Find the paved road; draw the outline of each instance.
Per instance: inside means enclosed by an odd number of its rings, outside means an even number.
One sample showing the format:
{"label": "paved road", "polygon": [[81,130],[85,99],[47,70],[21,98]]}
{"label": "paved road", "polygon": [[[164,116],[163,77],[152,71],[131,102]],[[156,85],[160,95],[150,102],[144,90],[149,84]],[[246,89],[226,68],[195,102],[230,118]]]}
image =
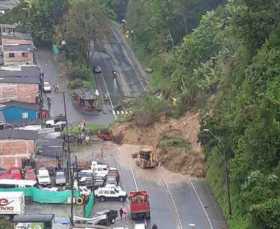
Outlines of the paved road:
{"label": "paved road", "polygon": [[[103,46],[91,50],[91,62],[93,66],[99,65],[102,69],[102,73],[96,75],[97,86],[99,90],[110,94],[112,101],[113,107],[114,107],[120,104],[123,97],[136,97],[142,95],[146,89],[147,85],[147,78],[146,74],[143,70],[130,48],[126,43],[118,27],[114,26],[112,28],[112,37],[103,39]],[[115,81],[112,72],[116,71],[118,75]]]}
{"label": "paved road", "polygon": [[[58,83],[61,90],[65,91],[66,103],[67,114],[69,123],[77,123],[82,120],[86,120],[88,122],[93,122],[97,124],[104,124],[106,125],[112,121],[113,117],[111,112],[108,106],[104,106],[104,112],[97,113],[94,115],[85,115],[79,112],[73,105],[71,100],[70,93],[67,88],[66,84],[59,74],[59,67],[57,61],[51,52],[47,50],[39,50],[37,54],[38,65],[40,66],[45,75],[45,80],[49,81],[52,86]],[[62,93],[57,93],[53,92],[47,95],[51,98],[52,103],[51,108],[51,116],[55,116],[59,114],[64,114],[63,98]]]}

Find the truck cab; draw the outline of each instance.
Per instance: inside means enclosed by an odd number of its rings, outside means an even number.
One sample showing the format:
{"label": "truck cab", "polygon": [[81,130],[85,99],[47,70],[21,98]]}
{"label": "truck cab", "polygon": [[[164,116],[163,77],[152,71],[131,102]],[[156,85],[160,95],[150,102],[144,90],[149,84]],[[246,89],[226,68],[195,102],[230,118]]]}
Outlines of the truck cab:
{"label": "truck cab", "polygon": [[136,191],[134,192],[130,192],[129,195],[130,207],[131,217],[133,220],[140,219],[150,219],[150,209],[149,194],[145,191]]}

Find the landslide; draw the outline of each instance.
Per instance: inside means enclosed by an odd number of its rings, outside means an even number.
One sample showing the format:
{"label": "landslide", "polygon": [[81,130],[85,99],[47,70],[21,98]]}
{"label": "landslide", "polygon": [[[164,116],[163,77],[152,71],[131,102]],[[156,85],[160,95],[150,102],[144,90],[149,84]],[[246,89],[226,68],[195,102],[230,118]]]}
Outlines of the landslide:
{"label": "landslide", "polygon": [[131,121],[122,123],[117,123],[113,126],[112,131],[114,136],[121,136],[120,144],[150,145],[156,148],[160,162],[165,168],[173,172],[175,172],[196,177],[204,177],[206,171],[205,158],[200,145],[198,142],[198,135],[200,127],[199,120],[199,113],[189,112],[179,119],[168,118],[164,115],[155,123],[147,127],[140,126],[135,123],[135,121]]}

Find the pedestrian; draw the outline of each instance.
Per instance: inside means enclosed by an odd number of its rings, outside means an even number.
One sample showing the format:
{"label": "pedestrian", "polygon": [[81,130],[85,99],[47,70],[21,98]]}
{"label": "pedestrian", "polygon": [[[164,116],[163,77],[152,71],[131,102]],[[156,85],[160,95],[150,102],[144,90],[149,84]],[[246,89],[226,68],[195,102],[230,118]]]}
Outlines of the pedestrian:
{"label": "pedestrian", "polygon": [[49,97],[47,97],[48,109],[49,110],[50,110],[51,104],[51,98]]}
{"label": "pedestrian", "polygon": [[126,208],[123,208],[123,214],[125,221],[127,218],[128,212]]}
{"label": "pedestrian", "polygon": [[123,214],[124,213],[122,208],[120,208],[119,212],[121,220],[122,220]]}

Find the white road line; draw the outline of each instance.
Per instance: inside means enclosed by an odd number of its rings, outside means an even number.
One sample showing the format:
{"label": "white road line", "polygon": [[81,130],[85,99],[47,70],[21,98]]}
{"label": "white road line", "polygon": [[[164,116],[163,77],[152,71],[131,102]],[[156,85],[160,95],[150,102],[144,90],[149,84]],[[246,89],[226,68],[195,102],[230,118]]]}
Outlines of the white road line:
{"label": "white road line", "polygon": [[116,117],[116,115],[114,111],[114,108],[110,94],[105,80],[103,75],[102,73],[102,78],[104,83],[105,89],[108,96],[112,111],[112,113],[114,117],[115,119]]}
{"label": "white road line", "polygon": [[133,179],[136,189],[136,191],[139,191],[138,185],[136,180],[134,172],[131,166],[130,169]]}
{"label": "white road line", "polygon": [[173,207],[174,208],[177,220],[177,229],[183,229],[182,221],[177,207],[176,204],[175,200],[167,184],[162,177],[161,180],[166,189],[172,203]]}
{"label": "white road line", "polygon": [[199,195],[192,181],[191,180],[191,185],[198,200],[203,211],[205,216],[206,216],[208,223],[210,227],[210,229],[214,229],[213,225],[207,212]]}

